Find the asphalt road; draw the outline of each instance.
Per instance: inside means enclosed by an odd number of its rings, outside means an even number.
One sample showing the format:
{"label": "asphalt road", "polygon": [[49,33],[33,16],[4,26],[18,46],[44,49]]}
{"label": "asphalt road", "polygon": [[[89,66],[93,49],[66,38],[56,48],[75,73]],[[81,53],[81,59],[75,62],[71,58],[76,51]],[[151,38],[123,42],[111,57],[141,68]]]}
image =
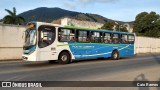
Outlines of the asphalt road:
{"label": "asphalt road", "polygon": [[50,64],[47,62],[36,62],[16,61],[1,61],[0,64],[0,81],[131,81],[140,80],[155,81],[159,81],[160,79],[160,54],[147,54],[145,55],[138,55],[134,57],[124,58],[116,61],[108,59],[104,60],[91,60],[77,61],[66,65],[62,65],[57,63]]}

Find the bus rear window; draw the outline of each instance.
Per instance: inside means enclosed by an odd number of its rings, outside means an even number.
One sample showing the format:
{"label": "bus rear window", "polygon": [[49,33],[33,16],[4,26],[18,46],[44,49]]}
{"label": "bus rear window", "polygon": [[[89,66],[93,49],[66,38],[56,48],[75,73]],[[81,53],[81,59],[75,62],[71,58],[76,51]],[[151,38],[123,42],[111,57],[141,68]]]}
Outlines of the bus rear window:
{"label": "bus rear window", "polygon": [[127,44],[128,42],[128,35],[123,35],[122,33],[121,40],[122,45],[123,44]]}
{"label": "bus rear window", "polygon": [[134,44],[135,39],[134,35],[128,35],[128,41],[130,44]]}

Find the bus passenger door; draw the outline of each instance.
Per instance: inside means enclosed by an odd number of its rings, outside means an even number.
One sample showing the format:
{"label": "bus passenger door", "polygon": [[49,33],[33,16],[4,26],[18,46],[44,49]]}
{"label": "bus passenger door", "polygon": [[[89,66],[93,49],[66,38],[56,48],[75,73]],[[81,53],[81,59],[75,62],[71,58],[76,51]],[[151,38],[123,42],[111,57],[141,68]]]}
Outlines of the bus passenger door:
{"label": "bus passenger door", "polygon": [[47,60],[52,60],[53,59],[52,56],[52,50],[50,49],[53,49],[54,45],[53,47],[53,43],[55,40],[55,28],[56,27],[43,25],[39,27],[39,31],[38,36],[39,36],[38,41],[38,48],[39,46],[38,52],[38,56],[40,61]]}

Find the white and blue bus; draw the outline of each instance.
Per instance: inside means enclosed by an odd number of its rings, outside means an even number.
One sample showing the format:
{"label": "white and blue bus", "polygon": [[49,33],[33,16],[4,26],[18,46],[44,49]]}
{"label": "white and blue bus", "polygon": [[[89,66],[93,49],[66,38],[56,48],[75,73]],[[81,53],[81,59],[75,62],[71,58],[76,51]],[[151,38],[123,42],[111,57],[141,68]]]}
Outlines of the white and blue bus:
{"label": "white and blue bus", "polygon": [[58,62],[65,64],[73,61],[74,60],[94,59],[103,58],[107,58],[111,57],[112,59],[117,60],[121,57],[125,57],[134,55],[134,45],[135,37],[133,33],[124,32],[120,32],[107,30],[101,30],[82,28],[70,26],[66,26],[48,23],[40,22],[31,22],[27,24],[28,28],[25,32],[25,43],[23,49],[23,54],[22,58],[25,60],[29,61],[33,61],[58,60]]}

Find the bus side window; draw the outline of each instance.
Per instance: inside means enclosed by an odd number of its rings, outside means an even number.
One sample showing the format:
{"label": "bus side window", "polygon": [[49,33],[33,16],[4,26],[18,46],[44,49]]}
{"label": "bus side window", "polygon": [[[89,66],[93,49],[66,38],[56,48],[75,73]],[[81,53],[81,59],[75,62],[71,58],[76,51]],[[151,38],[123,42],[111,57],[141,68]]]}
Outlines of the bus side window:
{"label": "bus side window", "polygon": [[130,44],[134,44],[135,39],[134,35],[128,35],[128,41]]}
{"label": "bus side window", "polygon": [[120,43],[119,34],[113,34],[113,43],[117,44]]}
{"label": "bus side window", "polygon": [[121,43],[124,44],[128,44],[128,36],[123,34],[121,36]]}
{"label": "bus side window", "polygon": [[90,32],[88,31],[82,31],[78,30],[78,42],[89,42],[89,36],[86,35]]}
{"label": "bus side window", "polygon": [[70,30],[69,38],[70,36],[70,42],[76,42],[75,34],[75,30]]}
{"label": "bus side window", "polygon": [[59,30],[58,36],[58,40],[61,42],[75,42],[76,41],[75,36],[75,30],[73,30],[69,29],[61,28]]}
{"label": "bus side window", "polygon": [[91,42],[96,43],[97,43],[101,42],[100,33],[98,32],[91,32]]}
{"label": "bus side window", "polygon": [[104,33],[104,43],[112,43],[112,41],[111,34],[109,33]]}

